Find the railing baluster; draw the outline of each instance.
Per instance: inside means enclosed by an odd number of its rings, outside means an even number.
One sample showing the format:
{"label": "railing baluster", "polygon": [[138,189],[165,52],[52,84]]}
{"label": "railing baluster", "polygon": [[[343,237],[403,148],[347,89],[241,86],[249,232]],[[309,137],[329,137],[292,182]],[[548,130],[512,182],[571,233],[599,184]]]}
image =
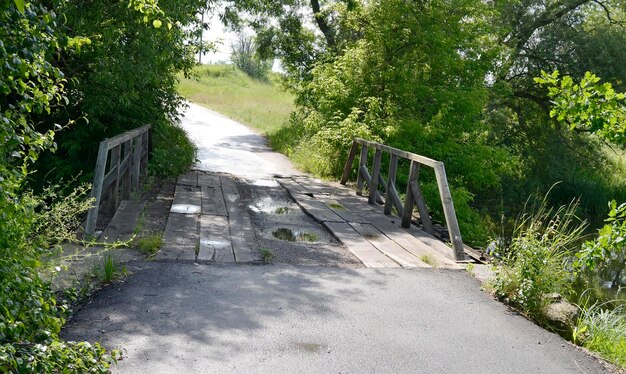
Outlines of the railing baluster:
{"label": "railing baluster", "polygon": [[444,163],[440,162],[435,167],[435,173],[445,216],[447,227],[454,251],[455,261],[464,261],[465,257],[464,248],[458,223],[445,171]]}
{"label": "railing baluster", "polygon": [[382,152],[380,149],[376,149],[374,158],[373,163],[373,167],[371,177],[371,183],[369,187],[370,191],[369,192],[368,203],[374,205],[377,201],[377,196],[381,164]]}
{"label": "railing baluster", "polygon": [[419,163],[412,161],[411,162],[409,177],[405,194],[405,201],[401,225],[402,227],[406,228],[410,227],[411,219],[415,202],[414,196],[411,190],[411,183],[417,181],[417,177],[419,170]]}
{"label": "railing baluster", "polygon": [[390,162],[388,175],[387,188],[387,195],[385,200],[384,213],[386,215],[390,215],[392,210],[393,203],[392,190],[395,190],[395,185],[397,170],[398,160],[398,156],[394,154],[390,154]]}
{"label": "railing baluster", "polygon": [[367,170],[368,147],[364,144],[362,144],[358,173],[357,182],[357,195],[362,195],[362,193],[365,177],[364,179],[363,170]]}
{"label": "railing baluster", "polygon": [[[357,153],[359,144],[355,141],[353,141],[348,157],[346,161],[341,179],[340,184],[345,185],[348,179],[349,178],[353,163]],[[359,172],[360,174],[360,169]]]}

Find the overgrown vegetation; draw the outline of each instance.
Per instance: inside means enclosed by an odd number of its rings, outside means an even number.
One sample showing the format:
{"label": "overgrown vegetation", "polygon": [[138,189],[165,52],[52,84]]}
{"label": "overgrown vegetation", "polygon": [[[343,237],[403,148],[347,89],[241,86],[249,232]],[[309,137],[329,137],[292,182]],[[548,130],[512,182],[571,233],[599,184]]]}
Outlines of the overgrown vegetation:
{"label": "overgrown vegetation", "polygon": [[[195,12],[205,1],[163,1],[157,6],[155,1],[131,0],[119,2],[98,1],[92,2],[1,0],[0,6],[0,183],[0,371],[12,373],[108,372],[118,353],[108,353],[101,345],[84,342],[64,342],[58,335],[71,311],[68,301],[57,297],[42,274],[61,271],[61,267],[48,269],[49,259],[56,256],[64,243],[82,244],[78,236],[80,218],[93,202],[85,197],[89,188],[80,182],[91,178],[98,143],[103,138],[149,123],[155,125],[157,141],[162,128],[167,138],[177,131],[172,128],[181,99],[175,91],[176,73],[192,69],[194,47],[185,42],[194,31]],[[163,166],[156,156],[156,173],[175,173],[192,160],[191,151],[175,158],[178,152],[172,141],[182,144],[189,141],[179,133],[175,139],[161,140]],[[102,270],[105,279],[113,280],[119,271],[112,259],[105,261]]]}
{"label": "overgrown vegetation", "polygon": [[[621,274],[624,267],[622,252],[625,246],[619,238],[621,228],[626,221],[622,208],[612,203],[606,226],[600,230],[600,234],[596,239],[585,241],[584,230],[587,224],[575,215],[577,204],[571,204],[556,210],[548,207],[546,198],[540,205],[522,216],[510,244],[501,246],[495,251],[496,261],[495,274],[489,285],[497,297],[514,306],[542,325],[555,329],[561,333],[572,333],[564,336],[598,353],[611,362],[626,368],[625,354],[626,330],[626,303],[608,295],[618,295],[623,281]],[[564,330],[548,318],[548,310],[556,295],[566,298],[579,308],[578,318],[568,323]],[[618,293],[603,293],[605,279],[610,279],[609,285]]]}

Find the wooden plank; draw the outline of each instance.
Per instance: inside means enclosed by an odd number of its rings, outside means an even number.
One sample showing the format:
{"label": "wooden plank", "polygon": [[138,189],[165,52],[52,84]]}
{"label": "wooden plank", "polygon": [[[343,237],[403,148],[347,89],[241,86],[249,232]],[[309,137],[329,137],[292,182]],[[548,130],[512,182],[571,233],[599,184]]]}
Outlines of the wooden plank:
{"label": "wooden plank", "polygon": [[415,198],[411,191],[410,184],[417,181],[419,170],[419,164],[415,162],[411,162],[409,176],[406,190],[405,195],[405,200],[401,224],[402,227],[406,228],[410,227],[413,210],[415,203]]}
{"label": "wooden plank", "polygon": [[205,186],[201,186],[202,195],[201,208],[202,214],[208,215],[212,215],[227,216],[227,212],[226,209],[222,190],[221,186],[211,187]]}
{"label": "wooden plank", "polygon": [[371,224],[363,224],[350,222],[350,224],[356,231],[381,252],[400,264],[404,268],[431,267],[428,265],[396,243]]}
{"label": "wooden plank", "polygon": [[110,149],[118,145],[128,141],[144,133],[149,131],[151,129],[151,125],[145,125],[145,126],[132,130],[128,131],[124,133],[108,139],[105,139],[107,147]]}
{"label": "wooden plank", "polygon": [[400,265],[382,253],[374,246],[359,234],[350,224],[343,222],[325,222],[324,225],[332,232],[335,237],[348,247],[348,248],[365,266],[373,268],[395,268],[400,267]]}
{"label": "wooden plank", "polygon": [[344,185],[346,184],[349,178],[352,167],[352,165],[356,156],[356,154],[358,150],[358,143],[354,141],[353,140],[352,144],[348,157],[345,164],[342,176],[340,182],[343,186]]}
{"label": "wooden plank", "polygon": [[364,217],[353,211],[349,209],[344,205],[340,201],[342,196],[336,196],[334,199],[330,198],[317,198],[322,202],[330,209],[341,218],[346,222],[369,223],[369,221]]}
{"label": "wooden plank", "polygon": [[191,186],[196,187],[194,186],[199,186],[198,181],[198,173],[194,171],[180,175],[178,178],[177,184],[180,185]]}
{"label": "wooden plank", "polygon": [[131,176],[132,154],[131,150],[132,148],[131,140],[127,140],[129,141],[124,142],[122,146],[123,147],[124,159],[120,167],[121,167],[120,173],[122,173],[122,181],[123,185],[122,192],[122,198],[127,200],[130,196],[131,188]]}
{"label": "wooden plank", "polygon": [[116,210],[120,203],[119,197],[120,181],[120,168],[121,150],[121,146],[117,144],[111,151],[111,164],[115,169],[115,180],[113,183],[112,187],[111,204]]}
{"label": "wooden plank", "polygon": [[395,242],[401,246],[410,253],[419,258],[423,256],[427,256],[433,260],[438,267],[454,269],[462,268],[452,260],[452,249],[437,239],[431,236],[426,237],[428,241],[427,243],[421,240],[424,235],[429,235],[423,231],[413,227],[406,229],[401,228],[398,224],[399,219],[392,216],[387,216],[383,215],[361,198],[354,196],[339,200],[342,204],[353,210],[358,210],[369,213],[367,216],[369,221],[377,228]]}
{"label": "wooden plank", "polygon": [[435,231],[424,199],[421,190],[417,181],[409,183],[410,188],[416,205],[419,213],[420,219],[425,231],[433,235]]}
{"label": "wooden plank", "polygon": [[296,182],[291,178],[278,178],[277,180],[279,184],[280,184],[291,194],[303,194],[310,193],[302,185]]}
{"label": "wooden plank", "polygon": [[296,202],[306,213],[317,221],[321,223],[326,222],[345,222],[345,220],[338,215],[325,204],[320,200],[311,197],[307,195],[300,194],[292,195],[292,197]]}
{"label": "wooden plank", "polygon": [[231,262],[235,261],[231,240],[230,240],[228,219],[224,216],[214,216],[204,215],[200,217],[200,234],[199,251],[197,260],[200,261]]}
{"label": "wooden plank", "polygon": [[197,185],[203,187],[221,187],[220,177],[218,175],[210,174],[203,172],[197,172]]}
{"label": "wooden plank", "polygon": [[131,181],[133,190],[138,190],[140,185],[141,165],[141,160],[142,138],[137,136],[134,140],[134,145],[133,149],[132,154],[133,159],[131,169]]}
{"label": "wooden plank", "polygon": [[442,162],[438,162],[435,168],[435,173],[445,217],[448,230],[454,251],[454,257],[456,261],[465,261],[466,259],[461,235],[459,225],[457,220],[453,203],[446,175],[444,166]]}
{"label": "wooden plank", "polygon": [[332,186],[312,178],[306,177],[293,177],[293,180],[300,185],[305,190],[307,194],[320,195],[330,195],[334,193],[336,189]]}
{"label": "wooden plank", "polygon": [[171,213],[167,222],[164,235],[164,245],[161,251],[157,254],[156,259],[182,260],[195,261],[199,237],[198,230],[198,223],[199,217],[195,214],[183,214]]}
{"label": "wooden plank", "polygon": [[201,207],[202,195],[200,187],[194,187],[181,185],[177,185],[175,191],[174,197],[170,212],[175,213],[195,214],[201,212]]}
{"label": "wooden plank", "polygon": [[252,262],[260,260],[260,254],[256,246],[255,234],[250,218],[241,205],[241,199],[235,183],[231,178],[225,177],[220,177],[226,208],[228,213],[229,221],[230,236],[235,259],[238,262]]}

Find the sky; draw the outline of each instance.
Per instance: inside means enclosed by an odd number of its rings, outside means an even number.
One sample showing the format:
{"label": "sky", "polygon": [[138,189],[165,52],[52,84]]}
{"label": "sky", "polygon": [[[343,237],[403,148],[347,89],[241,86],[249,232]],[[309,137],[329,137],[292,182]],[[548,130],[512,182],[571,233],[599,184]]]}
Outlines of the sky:
{"label": "sky", "polygon": [[235,41],[237,37],[236,33],[226,30],[219,18],[216,11],[214,12],[210,20],[210,29],[205,31],[202,38],[206,41],[222,41],[218,46],[218,51],[213,53],[207,53],[203,55],[201,60],[203,64],[223,62],[230,62],[230,47],[233,41]]}

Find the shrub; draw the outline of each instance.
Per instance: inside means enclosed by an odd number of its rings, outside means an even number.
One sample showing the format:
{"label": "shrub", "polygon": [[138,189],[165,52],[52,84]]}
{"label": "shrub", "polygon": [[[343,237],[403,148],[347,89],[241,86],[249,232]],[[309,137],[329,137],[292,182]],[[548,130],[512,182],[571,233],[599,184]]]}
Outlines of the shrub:
{"label": "shrub", "polygon": [[500,264],[495,269],[495,274],[490,283],[497,297],[519,308],[526,314],[540,322],[543,320],[543,311],[549,301],[547,296],[555,293],[568,296],[571,292],[572,277],[570,271],[569,256],[575,252],[587,223],[578,219],[575,214],[577,203],[572,203],[558,209],[548,208],[545,198],[536,210],[523,214],[516,228],[510,245],[506,248],[500,248],[496,255]]}

